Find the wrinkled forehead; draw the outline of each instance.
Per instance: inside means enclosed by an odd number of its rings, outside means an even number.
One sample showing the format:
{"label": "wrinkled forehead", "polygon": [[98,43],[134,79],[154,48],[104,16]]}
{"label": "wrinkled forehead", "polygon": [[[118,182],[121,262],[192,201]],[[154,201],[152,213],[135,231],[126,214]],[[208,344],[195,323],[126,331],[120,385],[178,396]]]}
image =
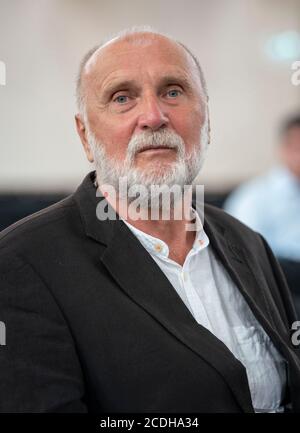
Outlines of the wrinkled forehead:
{"label": "wrinkled forehead", "polygon": [[200,85],[200,81],[198,76],[197,67],[194,60],[182,46],[176,42],[164,36],[151,34],[146,36],[144,35],[140,37],[134,36],[113,40],[98,49],[90,58],[83,69],[82,80],[84,87],[89,87],[99,81],[104,80],[111,74],[117,74],[123,71],[136,71],[149,68],[153,66],[153,61],[159,68],[159,64],[166,69],[181,71],[186,76],[196,83]]}

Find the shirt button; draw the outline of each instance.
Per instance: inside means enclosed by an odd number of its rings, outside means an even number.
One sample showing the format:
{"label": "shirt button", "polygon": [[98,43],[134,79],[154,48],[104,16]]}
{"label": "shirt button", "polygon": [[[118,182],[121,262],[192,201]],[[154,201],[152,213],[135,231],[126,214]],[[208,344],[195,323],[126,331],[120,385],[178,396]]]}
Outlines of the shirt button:
{"label": "shirt button", "polygon": [[154,247],[157,252],[161,252],[162,250],[162,246],[159,244],[155,244],[155,246]]}

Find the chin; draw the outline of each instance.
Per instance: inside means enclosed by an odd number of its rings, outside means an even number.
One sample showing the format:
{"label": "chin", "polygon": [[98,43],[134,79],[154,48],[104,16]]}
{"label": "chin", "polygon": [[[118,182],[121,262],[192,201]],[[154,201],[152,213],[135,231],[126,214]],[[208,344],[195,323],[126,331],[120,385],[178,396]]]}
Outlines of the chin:
{"label": "chin", "polygon": [[149,170],[151,169],[158,170],[158,171],[162,169],[170,168],[177,162],[176,159],[169,160],[161,159],[152,159],[151,161],[140,164],[137,165],[136,168],[142,170]]}

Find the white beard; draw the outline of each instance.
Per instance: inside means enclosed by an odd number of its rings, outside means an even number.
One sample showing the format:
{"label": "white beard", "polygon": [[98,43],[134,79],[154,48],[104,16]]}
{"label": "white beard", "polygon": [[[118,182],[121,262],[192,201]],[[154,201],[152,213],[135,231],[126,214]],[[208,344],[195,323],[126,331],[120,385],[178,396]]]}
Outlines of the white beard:
{"label": "white beard", "polygon": [[[165,129],[151,133],[147,132],[142,132],[133,136],[129,142],[125,160],[121,162],[113,158],[107,156],[104,144],[99,142],[86,124],[87,134],[87,139],[93,153],[98,186],[105,184],[112,186],[122,199],[119,183],[120,178],[126,177],[127,183],[126,197],[129,203],[136,199],[128,195],[129,189],[136,185],[144,185],[145,194],[138,197],[142,208],[148,208],[152,207],[154,202],[160,203],[159,197],[154,197],[153,185],[164,186],[171,188],[177,185],[180,193],[172,195],[170,206],[174,206],[174,202],[182,198],[182,194],[185,186],[193,185],[202,166],[204,161],[209,140],[208,139],[207,122],[202,126],[200,143],[196,145],[190,154],[186,155],[184,142],[180,136],[172,131]],[[143,169],[135,167],[135,156],[137,152],[147,146],[151,146],[155,147],[160,146],[173,147],[177,152],[177,157],[175,161],[170,163],[153,161],[153,164],[149,161],[149,167]]]}

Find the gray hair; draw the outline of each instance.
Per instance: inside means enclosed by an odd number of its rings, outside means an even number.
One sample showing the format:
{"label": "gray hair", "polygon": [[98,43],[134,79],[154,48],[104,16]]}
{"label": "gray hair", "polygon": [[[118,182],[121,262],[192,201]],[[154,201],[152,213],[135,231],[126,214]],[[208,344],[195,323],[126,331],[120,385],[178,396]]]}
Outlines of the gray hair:
{"label": "gray hair", "polygon": [[108,37],[88,51],[84,56],[80,64],[79,70],[76,82],[76,95],[77,105],[79,112],[86,121],[86,102],[84,93],[82,87],[82,76],[86,65],[96,51],[114,40],[121,39],[125,39],[131,36],[137,36],[135,42],[136,43],[142,43],[146,40],[145,35],[148,41],[152,34],[153,38],[158,35],[166,37],[180,45],[188,54],[193,60],[196,66],[199,75],[201,86],[201,91],[204,104],[206,105],[208,101],[208,95],[206,82],[203,71],[197,58],[185,45],[166,34],[157,31],[149,26],[136,26],[129,29],[126,29]]}

